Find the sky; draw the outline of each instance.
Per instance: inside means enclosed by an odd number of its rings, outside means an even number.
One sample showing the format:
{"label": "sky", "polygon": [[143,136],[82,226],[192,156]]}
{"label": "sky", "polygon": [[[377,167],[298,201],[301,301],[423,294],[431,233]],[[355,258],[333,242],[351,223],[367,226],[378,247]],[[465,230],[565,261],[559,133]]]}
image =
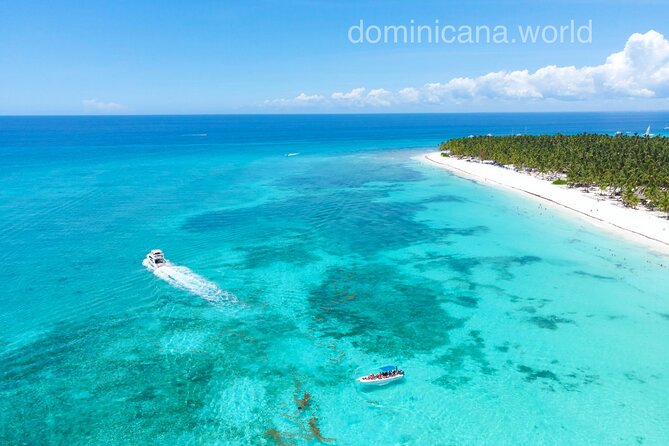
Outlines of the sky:
{"label": "sky", "polygon": [[[0,0],[0,115],[250,113],[354,113],[607,110],[669,110],[669,3],[665,0],[524,0],[356,1],[342,0],[174,1],[114,0],[62,1]],[[387,27],[405,27],[408,34],[411,26],[439,26],[439,31],[422,31],[422,41],[400,39],[375,42]],[[506,29],[506,40],[493,42],[480,30],[478,42],[466,29]],[[523,44],[518,27],[540,29],[537,42]],[[553,42],[555,28],[572,25],[582,39],[571,40],[571,28],[563,32],[563,41]]]}

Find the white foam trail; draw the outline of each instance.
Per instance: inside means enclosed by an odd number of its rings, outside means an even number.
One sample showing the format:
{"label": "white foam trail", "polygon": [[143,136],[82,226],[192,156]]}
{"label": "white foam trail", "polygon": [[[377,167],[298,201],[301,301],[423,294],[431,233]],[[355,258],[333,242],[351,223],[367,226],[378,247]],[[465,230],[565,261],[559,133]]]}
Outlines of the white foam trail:
{"label": "white foam trail", "polygon": [[183,266],[178,266],[169,263],[153,271],[155,275],[175,287],[199,296],[213,303],[233,302],[237,302],[237,297],[228,291],[222,290],[214,283],[198,275],[188,268]]}

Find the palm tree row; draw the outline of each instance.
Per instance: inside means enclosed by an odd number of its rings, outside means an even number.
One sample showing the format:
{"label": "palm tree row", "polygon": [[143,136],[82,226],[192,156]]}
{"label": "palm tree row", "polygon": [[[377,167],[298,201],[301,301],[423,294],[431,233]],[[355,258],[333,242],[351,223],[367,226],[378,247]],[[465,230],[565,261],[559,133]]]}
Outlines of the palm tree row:
{"label": "palm tree row", "polygon": [[596,134],[556,135],[484,136],[454,139],[441,144],[441,150],[448,154],[491,160],[502,165],[513,165],[518,169],[554,174],[565,178],[570,186],[597,187],[621,198],[625,205],[633,207],[641,203],[652,209],[659,209],[669,214],[669,138],[664,137],[614,136]]}

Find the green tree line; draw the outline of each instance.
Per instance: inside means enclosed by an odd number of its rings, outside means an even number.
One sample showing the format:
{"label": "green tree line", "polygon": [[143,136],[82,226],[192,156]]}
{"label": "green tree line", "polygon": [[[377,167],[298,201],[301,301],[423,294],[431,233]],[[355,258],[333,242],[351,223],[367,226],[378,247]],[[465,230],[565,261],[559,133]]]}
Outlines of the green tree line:
{"label": "green tree line", "polygon": [[441,144],[441,150],[456,156],[474,157],[483,160],[490,160],[502,165],[513,165],[520,169],[552,173],[565,177],[569,186],[590,187],[594,186],[621,198],[625,205],[635,207],[640,203],[652,209],[659,209],[669,214],[669,137],[647,137],[620,135],[614,136],[597,134],[557,135],[480,136],[450,140]]}

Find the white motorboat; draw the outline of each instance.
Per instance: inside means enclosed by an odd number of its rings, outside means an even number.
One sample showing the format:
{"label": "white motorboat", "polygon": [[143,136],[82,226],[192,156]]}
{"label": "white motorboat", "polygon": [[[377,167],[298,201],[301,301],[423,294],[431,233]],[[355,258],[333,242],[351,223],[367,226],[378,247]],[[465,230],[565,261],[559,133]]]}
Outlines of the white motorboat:
{"label": "white motorboat", "polygon": [[153,271],[167,264],[168,263],[164,256],[163,252],[158,249],[154,249],[149,252],[146,257],[143,261],[143,265]]}
{"label": "white motorboat", "polygon": [[367,386],[382,386],[404,379],[404,371],[393,365],[389,365],[379,368],[380,373],[373,374],[357,378],[356,381]]}

